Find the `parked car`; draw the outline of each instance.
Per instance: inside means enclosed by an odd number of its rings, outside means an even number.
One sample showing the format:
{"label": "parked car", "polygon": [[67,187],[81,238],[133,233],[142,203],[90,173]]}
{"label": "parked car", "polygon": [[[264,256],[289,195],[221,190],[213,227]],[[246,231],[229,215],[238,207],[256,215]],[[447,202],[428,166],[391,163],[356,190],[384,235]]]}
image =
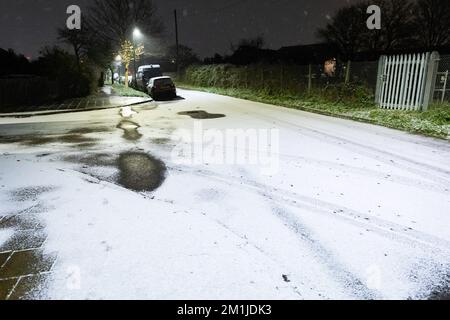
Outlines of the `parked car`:
{"label": "parked car", "polygon": [[147,91],[150,96],[154,99],[156,99],[164,97],[174,98],[177,96],[175,84],[169,76],[164,76],[160,77],[150,78],[147,88]]}
{"label": "parked car", "polygon": [[139,67],[137,71],[136,78],[137,86],[139,90],[141,90],[145,91],[149,83],[150,79],[163,76],[161,69],[161,66],[156,64],[152,64],[154,65],[144,65]]}

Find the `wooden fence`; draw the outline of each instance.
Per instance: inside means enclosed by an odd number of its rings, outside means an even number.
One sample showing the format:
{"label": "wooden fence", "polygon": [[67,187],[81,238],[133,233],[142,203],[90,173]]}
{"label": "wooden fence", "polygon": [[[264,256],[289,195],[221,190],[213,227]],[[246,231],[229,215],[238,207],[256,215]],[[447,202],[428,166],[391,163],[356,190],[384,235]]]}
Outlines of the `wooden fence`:
{"label": "wooden fence", "polygon": [[14,107],[21,106],[39,105],[54,100],[58,95],[58,85],[55,81],[51,81],[42,77],[29,77],[22,77],[0,78],[0,112],[14,110]]}

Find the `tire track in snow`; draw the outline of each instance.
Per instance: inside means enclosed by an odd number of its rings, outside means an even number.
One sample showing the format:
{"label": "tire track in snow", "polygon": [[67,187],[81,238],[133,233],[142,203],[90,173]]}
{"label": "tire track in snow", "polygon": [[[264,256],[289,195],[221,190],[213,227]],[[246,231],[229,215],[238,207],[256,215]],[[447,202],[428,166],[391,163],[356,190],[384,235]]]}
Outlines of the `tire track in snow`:
{"label": "tire track in snow", "polygon": [[[289,229],[295,233],[310,248],[314,258],[318,260],[324,267],[328,269],[335,280],[348,291],[350,295],[362,299],[378,299],[382,298],[382,294],[369,288],[343,264],[333,258],[334,254],[320,243],[320,240],[314,238],[313,233],[309,229],[301,220],[300,215],[287,209],[285,205],[287,201],[289,206],[294,206],[307,211],[316,212],[330,216],[330,212],[320,208],[303,204],[299,204],[289,203],[289,200],[281,197],[274,197],[270,192],[273,188],[267,187],[261,184],[262,188],[256,188],[248,185],[247,181],[243,181],[235,177],[230,181],[229,176],[223,177],[212,176],[201,172],[199,176],[210,179],[211,178],[225,184],[243,187],[253,191],[263,197],[263,199],[269,203],[273,211]],[[343,221],[363,229],[369,228],[377,234],[388,238],[399,243],[405,244],[411,247],[420,247],[421,250],[434,255],[444,256],[441,251],[436,251],[435,244],[430,243],[411,237],[397,236],[394,231],[378,228],[374,228],[372,224],[352,220],[346,217]],[[286,190],[277,190],[283,193],[293,193]],[[450,247],[443,247],[448,255]],[[292,272],[293,279],[295,282],[296,272]],[[331,217],[339,219],[342,217],[336,216]],[[252,181],[253,184],[258,185],[257,182]],[[292,270],[292,268],[287,268],[287,270]],[[199,172],[193,172],[195,175]]]}
{"label": "tire track in snow", "polygon": [[[263,185],[259,184],[259,188],[251,190],[256,192],[270,206],[272,213],[276,215],[284,224],[288,228],[295,233],[296,237],[303,243],[305,243],[310,250],[314,259],[328,270],[333,279],[347,291],[349,296],[367,300],[377,299],[381,298],[379,293],[368,288],[358,277],[348,270],[348,268],[337,260],[332,251],[323,246],[319,240],[315,239],[313,231],[309,229],[299,216],[292,213],[281,203],[276,201],[267,194],[269,190]],[[250,174],[244,170],[239,171],[244,177]]]}
{"label": "tire track in snow", "polygon": [[[234,236],[245,242],[245,244],[250,246],[267,259],[271,261],[282,270],[287,271],[292,276],[290,288],[293,292],[301,298],[307,297],[311,297],[310,295],[300,292],[300,289],[311,291],[315,299],[321,298],[330,299],[325,293],[318,293],[322,290],[316,286],[316,282],[307,277],[303,274],[299,275],[297,273],[297,269],[292,273],[292,267],[287,266],[285,263],[274,257],[274,254],[265,250],[257,243],[249,239],[246,235],[230,226],[224,222],[218,219],[209,216],[205,213],[201,213],[194,207],[190,207],[188,212],[200,214],[204,216],[229,232]],[[172,200],[154,198],[154,200],[166,203],[175,204]],[[315,252],[311,251],[311,256],[316,256]],[[354,292],[350,292],[349,296],[355,296]],[[338,282],[336,283],[342,287],[342,283]],[[301,284],[301,289],[297,284]],[[143,193],[142,196],[146,197]],[[185,205],[183,209],[186,209]]]}
{"label": "tire track in snow", "polygon": [[424,180],[420,180],[393,174],[389,172],[383,172],[371,169],[336,163],[335,162],[317,159],[301,156],[297,156],[282,154],[277,154],[281,157],[291,159],[292,165],[299,167],[298,163],[293,163],[293,160],[300,160],[309,165],[313,165],[320,168],[326,167],[335,169],[346,173],[350,173],[366,177],[368,176],[381,179],[386,179],[386,181],[410,187],[418,188],[427,191],[431,191],[441,193],[449,196],[450,192],[442,187]]}
{"label": "tire track in snow", "polygon": [[[350,140],[342,137],[338,137],[328,133],[314,129],[285,120],[265,115],[257,112],[258,116],[271,122],[275,121],[297,130],[301,130],[300,134],[334,146],[338,143],[338,146],[379,161],[410,172],[418,175],[428,180],[441,184],[446,187],[450,187],[450,179],[441,177],[441,175],[450,176],[450,171],[437,167],[419,162],[404,156],[399,155],[388,151],[381,150],[377,148]],[[399,162],[392,161],[390,160],[395,159]]]}
{"label": "tire track in snow", "polygon": [[[210,219],[220,226],[225,229],[232,234],[242,240],[245,241],[266,258],[270,260],[275,264],[281,269],[286,270],[291,269],[287,267],[283,264],[283,263],[274,258],[273,255],[270,254],[263,249],[257,244],[252,241],[249,240],[246,236],[239,232],[235,230],[223,222],[217,219],[211,218]],[[301,298],[304,296],[299,291],[297,286],[290,286],[291,290]]]}
{"label": "tire track in snow", "polygon": [[[374,147],[331,134],[311,127],[304,124],[300,125],[294,122],[282,119],[276,116],[261,112],[261,108],[254,107],[251,111],[252,119],[255,119],[255,116],[272,124],[279,122],[294,129],[302,129],[310,133],[300,132],[302,134],[329,144],[336,145],[329,140],[333,140],[338,143],[342,142],[353,145],[354,148],[340,144],[341,147],[345,147],[364,155],[368,155],[373,158],[373,154],[388,156],[411,164],[449,176],[449,180],[436,177],[440,182],[444,182],[446,187],[450,185],[450,170],[437,167],[419,162],[404,156],[390,152]],[[445,151],[450,152],[450,144],[446,145],[444,142],[440,143],[434,141],[429,138],[429,140],[421,136],[416,137],[424,141],[419,144]],[[243,112],[242,108],[234,103],[229,103],[228,107],[233,108],[237,114],[248,115],[248,112]],[[272,112],[278,109],[283,109],[283,107],[270,105],[262,103],[255,102],[255,104],[261,104]],[[429,173],[423,173],[423,171],[408,167],[408,169],[412,169],[414,173],[421,175],[426,178],[429,178]],[[406,137],[396,137],[394,138],[407,143],[416,144],[416,142]],[[351,127],[355,132],[363,129]],[[382,136],[392,137],[381,132]],[[230,99],[241,100],[237,98],[228,97]],[[389,161],[383,161],[389,164],[394,165]],[[293,109],[285,108],[289,111],[293,111]],[[407,169],[403,166],[396,166],[405,169]],[[309,114],[318,116],[320,115],[311,113]],[[320,119],[314,120],[320,123]],[[361,150],[367,150],[363,154]],[[382,161],[378,157],[374,157],[378,160]],[[381,135],[378,132],[374,135]],[[355,122],[359,124],[363,123]]]}
{"label": "tire track in snow", "polygon": [[[306,224],[302,221],[300,217],[286,208],[283,201],[278,201],[267,195],[271,191],[269,187],[248,178],[245,182],[252,181],[255,186],[258,186],[256,193],[263,198],[263,200],[269,204],[273,213],[292,231],[296,234],[297,238],[307,245],[313,253],[313,257],[327,269],[332,276],[350,295],[359,299],[372,300],[381,298],[379,293],[368,288],[356,275],[349,271],[347,266],[339,262],[332,251],[328,249],[317,239],[315,239],[314,232],[308,228]],[[250,176],[249,172],[243,172],[242,176]]]}
{"label": "tire track in snow", "polygon": [[335,258],[333,253],[321,244],[319,240],[314,239],[313,232],[307,228],[305,224],[301,221],[298,216],[293,214],[285,208],[276,203],[269,200],[262,194],[259,194],[272,205],[272,212],[278,216],[286,225],[290,229],[303,241],[307,243],[318,261],[327,268],[337,281],[339,283],[353,296],[357,297],[359,299],[372,300],[381,298],[380,294],[377,292],[368,288],[357,276],[350,272],[346,266],[342,264]]}
{"label": "tire track in snow", "polygon": [[392,240],[399,241],[415,246],[419,245],[426,250],[434,250],[438,249],[442,252],[450,253],[450,242],[444,239],[439,238],[420,231],[405,229],[405,226],[350,209],[339,205],[306,196],[287,190],[267,186],[257,182],[239,177],[225,176],[206,170],[195,170],[188,167],[170,168],[182,172],[189,171],[199,176],[239,187],[243,187],[261,193],[266,197],[270,198],[280,204],[284,204],[289,203],[289,205],[301,209],[326,215],[364,229],[368,229]]}

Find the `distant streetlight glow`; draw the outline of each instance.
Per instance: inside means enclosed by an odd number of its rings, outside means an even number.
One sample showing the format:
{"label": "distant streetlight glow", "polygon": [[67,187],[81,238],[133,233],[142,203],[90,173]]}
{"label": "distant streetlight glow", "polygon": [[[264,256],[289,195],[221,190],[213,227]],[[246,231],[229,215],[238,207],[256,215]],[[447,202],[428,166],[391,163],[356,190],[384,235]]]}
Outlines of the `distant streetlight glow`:
{"label": "distant streetlight glow", "polygon": [[139,29],[137,28],[135,28],[133,32],[133,38],[136,39],[140,37],[141,37],[142,34],[141,33]]}

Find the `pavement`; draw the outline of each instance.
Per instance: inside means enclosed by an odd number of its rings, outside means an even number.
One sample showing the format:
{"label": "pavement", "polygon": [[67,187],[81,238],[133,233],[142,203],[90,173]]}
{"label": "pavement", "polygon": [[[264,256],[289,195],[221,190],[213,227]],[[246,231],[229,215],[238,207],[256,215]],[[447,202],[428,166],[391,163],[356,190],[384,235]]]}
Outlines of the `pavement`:
{"label": "pavement", "polygon": [[26,117],[38,115],[54,114],[68,112],[75,112],[97,110],[110,108],[114,108],[148,102],[153,100],[149,98],[135,97],[125,97],[114,95],[110,86],[106,86],[101,89],[99,93],[87,97],[70,99],[66,100],[62,102],[58,102],[36,106],[25,106],[16,108],[17,112],[4,113],[0,113],[0,118],[5,117]]}
{"label": "pavement", "polygon": [[180,97],[173,101],[145,103],[130,107],[17,118],[0,118],[0,299],[373,299],[442,299],[450,297],[450,145],[448,141],[424,137],[377,126],[196,91],[179,90]]}

